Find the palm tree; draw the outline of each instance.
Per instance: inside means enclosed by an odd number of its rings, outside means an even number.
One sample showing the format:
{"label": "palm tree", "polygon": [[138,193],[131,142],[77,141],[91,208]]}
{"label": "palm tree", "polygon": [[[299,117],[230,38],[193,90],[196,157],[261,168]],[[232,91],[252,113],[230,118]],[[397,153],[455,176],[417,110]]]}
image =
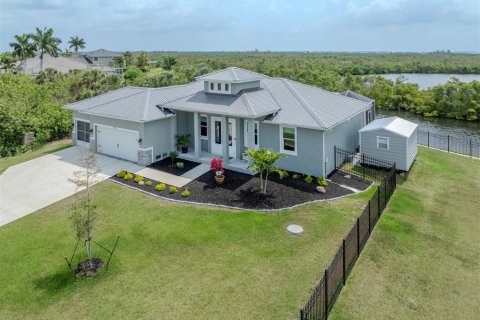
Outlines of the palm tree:
{"label": "palm tree", "polygon": [[10,43],[10,45],[13,49],[12,54],[20,60],[24,60],[28,58],[33,57],[35,53],[35,47],[30,41],[30,35],[26,34],[22,34],[20,35],[15,35],[16,42],[14,42]]}
{"label": "palm tree", "polygon": [[0,53],[0,65],[1,69],[3,69],[7,72],[11,72],[15,71],[16,67],[15,63],[15,59],[12,54],[11,54],[7,52],[3,53]]}
{"label": "palm tree", "polygon": [[282,176],[284,175],[284,171],[274,165],[275,162],[285,156],[284,154],[276,152],[262,148],[258,149],[249,149],[246,151],[250,159],[251,159],[251,163],[248,168],[253,172],[258,172],[260,175],[260,189],[261,193],[266,194],[268,178],[269,174],[275,172]]}
{"label": "palm tree", "polygon": [[54,29],[46,27],[42,30],[37,27],[36,29],[36,33],[30,35],[33,41],[33,43],[37,52],[40,52],[41,67],[41,71],[43,71],[43,58],[45,53],[57,58],[60,51],[59,45],[62,41],[58,38],[53,36]]}
{"label": "palm tree", "polygon": [[84,49],[86,44],[86,43],[83,38],[81,38],[77,36],[73,37],[70,37],[70,41],[67,42],[70,44],[69,48],[73,48],[75,53],[77,53],[79,49]]}

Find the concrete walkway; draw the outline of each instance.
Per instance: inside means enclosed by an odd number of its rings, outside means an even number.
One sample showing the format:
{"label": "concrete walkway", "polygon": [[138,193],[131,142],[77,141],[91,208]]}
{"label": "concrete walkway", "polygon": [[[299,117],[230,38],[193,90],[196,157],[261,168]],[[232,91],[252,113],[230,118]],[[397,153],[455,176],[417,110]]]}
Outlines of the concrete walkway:
{"label": "concrete walkway", "polygon": [[196,167],[188,171],[181,176],[181,177],[186,178],[191,180],[195,180],[196,179],[207,172],[210,171],[210,166],[206,164],[201,164]]}
{"label": "concrete walkway", "polygon": [[[81,160],[85,154],[85,149],[78,147],[72,147],[52,154],[46,155],[8,168],[0,177],[0,226],[4,225],[74,194],[78,191],[76,185],[69,181],[73,177],[73,173],[81,169]],[[97,154],[97,165],[100,170],[98,177],[99,182],[108,178],[123,169],[134,173],[144,168],[133,163]]]}
{"label": "concrete walkway", "polygon": [[135,173],[142,175],[146,180],[150,179],[165,183],[166,184],[175,186],[179,188],[182,187],[193,180],[182,176],[178,176],[161,171],[150,168],[144,168]]}

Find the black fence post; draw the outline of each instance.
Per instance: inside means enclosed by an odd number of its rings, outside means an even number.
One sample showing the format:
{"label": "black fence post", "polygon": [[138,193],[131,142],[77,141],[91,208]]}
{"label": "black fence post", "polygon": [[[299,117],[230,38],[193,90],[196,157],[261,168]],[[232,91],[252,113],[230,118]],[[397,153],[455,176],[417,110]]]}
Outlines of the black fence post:
{"label": "black fence post", "polygon": [[365,163],[364,165],[365,161],[364,158],[364,154],[362,154],[362,164],[361,162],[363,174],[363,178],[365,181]]}
{"label": "black fence post", "polygon": [[451,136],[447,135],[447,150],[449,153],[450,149],[450,137]]}
{"label": "black fence post", "polygon": [[377,200],[378,204],[377,208],[378,212],[377,211],[377,216],[380,216],[381,212],[381,203],[380,196],[381,198],[380,193],[380,187],[378,187],[377,192],[378,190]]}
{"label": "black fence post", "polygon": [[469,149],[470,157],[472,157],[472,140],[471,138],[469,142],[470,148]]}
{"label": "black fence post", "polygon": [[429,131],[427,131],[427,146],[429,149],[430,144],[429,143],[430,138],[429,140]]}
{"label": "black fence post", "polygon": [[345,287],[346,279],[346,260],[345,253],[346,255],[345,244],[345,239],[343,239],[342,247],[343,249],[343,284]]}
{"label": "black fence post", "polygon": [[370,234],[371,232],[371,219],[370,215],[371,211],[370,205],[370,201],[369,199],[368,206],[368,221],[369,229],[368,227],[369,233]]}
{"label": "black fence post", "polygon": [[386,207],[387,203],[387,185],[388,181],[385,181],[384,188],[385,192],[384,190],[384,207]]}
{"label": "black fence post", "polygon": [[357,218],[357,258],[359,257],[360,251],[360,233],[359,222],[359,218]]}
{"label": "black fence post", "polygon": [[325,281],[325,319],[327,320],[328,318],[328,269],[325,269],[325,275],[324,273]]}
{"label": "black fence post", "polygon": [[300,311],[300,320],[304,320],[305,319],[304,314],[304,312],[302,308]]}
{"label": "black fence post", "polygon": [[[336,146],[334,146],[334,161],[335,169],[337,169],[337,153]],[[326,172],[324,173],[325,175],[326,177]]]}

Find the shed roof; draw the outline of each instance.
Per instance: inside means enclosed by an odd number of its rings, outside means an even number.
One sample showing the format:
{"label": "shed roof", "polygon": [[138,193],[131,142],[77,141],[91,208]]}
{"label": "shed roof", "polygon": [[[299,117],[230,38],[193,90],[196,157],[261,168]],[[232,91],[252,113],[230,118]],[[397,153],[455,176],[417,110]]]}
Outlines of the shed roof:
{"label": "shed roof", "polygon": [[380,129],[383,129],[396,134],[406,137],[410,137],[419,125],[417,124],[398,117],[394,116],[394,117],[383,118],[377,119],[373,121],[366,126],[359,130],[359,132],[365,132],[372,131]]}

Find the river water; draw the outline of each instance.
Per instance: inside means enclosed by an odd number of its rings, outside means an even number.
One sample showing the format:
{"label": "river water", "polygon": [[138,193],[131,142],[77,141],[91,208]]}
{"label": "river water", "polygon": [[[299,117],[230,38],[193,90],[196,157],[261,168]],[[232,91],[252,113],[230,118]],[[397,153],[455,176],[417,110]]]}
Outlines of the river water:
{"label": "river water", "polygon": [[449,135],[458,138],[472,139],[480,142],[480,121],[472,122],[460,120],[441,118],[427,118],[413,113],[402,111],[393,111],[378,109],[376,110],[377,118],[397,116],[418,124],[419,126],[419,130],[426,131],[443,135]]}
{"label": "river water", "polygon": [[387,79],[394,81],[400,76],[405,76],[405,82],[418,84],[420,90],[424,90],[432,87],[439,84],[444,84],[453,77],[457,78],[463,82],[470,82],[475,80],[480,81],[480,74],[426,74],[408,73],[403,74],[378,74]]}

